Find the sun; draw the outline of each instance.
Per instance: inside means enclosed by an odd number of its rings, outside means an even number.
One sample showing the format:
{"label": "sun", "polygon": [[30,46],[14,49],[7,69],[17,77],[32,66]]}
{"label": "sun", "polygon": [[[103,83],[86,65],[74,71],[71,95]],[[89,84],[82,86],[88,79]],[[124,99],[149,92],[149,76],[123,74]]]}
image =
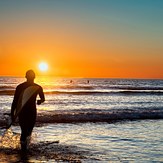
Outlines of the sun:
{"label": "sun", "polygon": [[48,64],[46,62],[43,62],[39,63],[38,67],[39,65],[39,69],[40,71],[44,71],[44,72],[48,70]]}

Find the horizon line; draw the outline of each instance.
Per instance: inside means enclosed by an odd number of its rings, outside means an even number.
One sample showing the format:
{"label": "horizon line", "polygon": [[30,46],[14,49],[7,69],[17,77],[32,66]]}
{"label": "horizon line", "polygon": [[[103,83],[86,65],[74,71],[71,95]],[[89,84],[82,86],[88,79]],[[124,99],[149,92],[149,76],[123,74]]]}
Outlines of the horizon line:
{"label": "horizon line", "polygon": [[[138,77],[85,77],[71,76],[62,76],[48,75],[36,75],[36,79],[38,77],[46,77],[61,78],[75,78],[73,79],[78,78],[93,79],[136,79],[140,80],[138,79],[143,80],[163,80],[163,78],[149,78],[151,77],[147,78],[149,77],[144,78]],[[0,77],[4,77],[19,78],[25,78],[25,76],[21,75],[14,75],[16,76],[12,75],[0,75]]]}

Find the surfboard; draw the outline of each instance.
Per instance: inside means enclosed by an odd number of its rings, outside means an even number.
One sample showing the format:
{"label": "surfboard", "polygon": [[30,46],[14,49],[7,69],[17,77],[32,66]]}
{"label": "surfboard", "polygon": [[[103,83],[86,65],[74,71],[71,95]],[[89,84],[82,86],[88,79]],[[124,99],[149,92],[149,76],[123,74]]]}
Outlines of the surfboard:
{"label": "surfboard", "polygon": [[11,119],[11,121],[7,127],[7,129],[11,127],[11,126],[18,116],[22,109],[25,105],[36,92],[37,92],[39,88],[40,87],[36,85],[34,86],[30,86],[23,91],[20,95],[19,97],[17,106],[14,111],[14,115],[13,122]]}

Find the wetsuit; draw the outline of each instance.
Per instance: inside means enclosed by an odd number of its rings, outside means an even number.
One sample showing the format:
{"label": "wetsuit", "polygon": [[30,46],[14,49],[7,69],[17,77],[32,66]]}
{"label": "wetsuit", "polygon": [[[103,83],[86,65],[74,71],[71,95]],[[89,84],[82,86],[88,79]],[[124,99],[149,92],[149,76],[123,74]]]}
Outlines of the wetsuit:
{"label": "wetsuit", "polygon": [[31,135],[33,128],[35,124],[37,111],[36,108],[36,99],[37,95],[39,95],[42,103],[43,101],[44,103],[44,99],[45,100],[43,91],[42,87],[34,83],[25,82],[17,86],[15,93],[14,98],[11,109],[11,116],[13,119],[14,111],[18,105],[18,101],[21,94],[25,89],[31,86],[37,86],[38,88],[39,89],[35,92],[24,106],[18,116],[19,118],[19,124],[21,128],[21,136],[20,141],[26,141],[26,138]]}

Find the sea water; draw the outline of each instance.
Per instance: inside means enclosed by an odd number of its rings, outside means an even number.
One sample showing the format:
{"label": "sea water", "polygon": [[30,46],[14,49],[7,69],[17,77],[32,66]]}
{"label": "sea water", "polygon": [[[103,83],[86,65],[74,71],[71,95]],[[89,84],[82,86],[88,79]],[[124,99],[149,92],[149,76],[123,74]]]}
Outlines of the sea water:
{"label": "sea water", "polygon": [[[70,78],[37,77],[35,81],[43,87],[46,99],[45,103],[37,107],[38,116],[37,117],[37,124],[33,132],[33,138],[35,143],[50,141],[60,140],[60,144],[75,148],[78,151],[82,151],[84,156],[82,160],[86,162],[90,161],[95,162],[121,161],[132,162],[163,162],[163,84],[163,80],[121,79],[106,79]],[[0,122],[1,126],[5,125],[5,113],[10,113],[11,104],[13,99],[14,91],[17,85],[26,80],[22,78],[6,77],[0,77],[0,105],[1,109],[0,118],[1,116]],[[20,133],[20,127],[16,125],[11,127],[14,132]]]}

